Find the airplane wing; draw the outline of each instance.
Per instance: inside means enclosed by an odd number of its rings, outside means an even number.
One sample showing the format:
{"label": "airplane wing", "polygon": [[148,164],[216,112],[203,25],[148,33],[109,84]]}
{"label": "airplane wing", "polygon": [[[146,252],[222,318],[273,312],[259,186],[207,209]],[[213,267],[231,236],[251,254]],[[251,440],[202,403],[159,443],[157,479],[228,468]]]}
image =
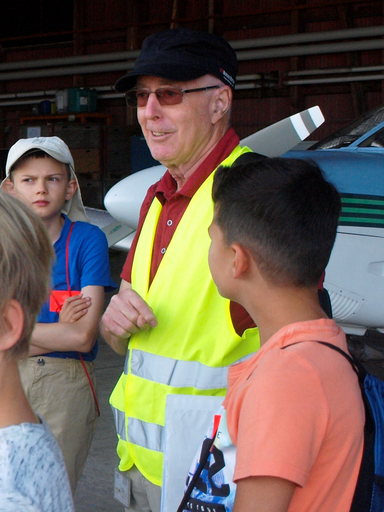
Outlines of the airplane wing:
{"label": "airplane wing", "polygon": [[[319,107],[315,106],[278,122],[243,139],[241,145],[246,145],[255,152],[271,157],[276,157],[281,155],[309,136],[312,132],[324,122],[324,118]],[[105,207],[114,219],[123,224],[137,228],[139,217],[140,208],[149,187],[161,178],[166,170],[165,166],[159,165],[140,171],[125,178],[112,187],[107,193],[104,200]]]}
{"label": "airplane wing", "polygon": [[131,245],[136,228],[132,228],[114,219],[107,211],[95,208],[85,207],[86,213],[90,222],[95,225],[97,225],[105,234],[108,242],[108,246],[124,251],[128,251]]}

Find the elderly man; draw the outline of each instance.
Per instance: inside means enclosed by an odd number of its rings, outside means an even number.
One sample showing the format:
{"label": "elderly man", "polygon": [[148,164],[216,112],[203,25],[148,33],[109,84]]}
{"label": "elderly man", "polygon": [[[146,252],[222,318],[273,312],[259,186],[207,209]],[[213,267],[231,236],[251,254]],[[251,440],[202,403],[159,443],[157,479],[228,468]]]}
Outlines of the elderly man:
{"label": "elderly man", "polygon": [[134,69],[115,84],[116,90],[124,92],[129,106],[137,109],[138,120],[153,157],[169,169],[160,181],[150,188],[142,207],[138,231],[121,275],[122,279],[119,293],[113,297],[103,317],[101,327],[104,338],[116,352],[126,356],[125,369],[111,396],[119,439],[117,451],[121,460],[119,470],[126,472],[131,482],[131,510],[159,511],[163,461],[163,437],[166,396],[170,393],[212,395],[225,395],[228,366],[254,352],[259,346],[258,332],[244,309],[219,296],[208,268],[209,228],[213,213],[211,190],[214,171],[220,165],[230,166],[241,154],[250,150],[239,146],[239,139],[229,124],[232,97],[237,69],[236,54],[223,38],[186,29],[157,32],[146,39]]}

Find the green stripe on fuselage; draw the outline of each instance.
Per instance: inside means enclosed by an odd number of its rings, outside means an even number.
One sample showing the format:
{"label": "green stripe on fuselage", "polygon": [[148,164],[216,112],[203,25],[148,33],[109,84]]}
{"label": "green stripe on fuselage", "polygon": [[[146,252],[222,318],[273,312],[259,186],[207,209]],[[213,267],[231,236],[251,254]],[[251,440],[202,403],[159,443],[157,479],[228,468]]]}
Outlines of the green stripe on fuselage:
{"label": "green stripe on fuselage", "polygon": [[382,199],[376,196],[370,196],[354,194],[341,194],[342,204],[342,212],[338,223],[341,225],[373,227],[384,227],[384,198]]}

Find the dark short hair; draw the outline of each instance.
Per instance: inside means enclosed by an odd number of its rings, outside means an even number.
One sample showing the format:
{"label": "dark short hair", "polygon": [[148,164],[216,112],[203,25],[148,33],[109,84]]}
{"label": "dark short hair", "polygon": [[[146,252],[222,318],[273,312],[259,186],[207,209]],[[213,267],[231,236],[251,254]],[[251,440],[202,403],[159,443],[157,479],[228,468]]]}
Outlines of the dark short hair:
{"label": "dark short hair", "polygon": [[67,171],[68,181],[72,180],[71,179],[71,170],[69,165],[59,161],[54,158],[44,151],[39,149],[32,149],[25,153],[14,163],[10,169],[9,173],[9,177],[12,182],[13,178],[12,173],[18,169],[22,164],[31,159],[46,158],[50,158],[55,161],[61,164],[65,167]]}
{"label": "dark short hair", "polygon": [[274,158],[266,158],[255,162],[219,168],[215,175],[212,194],[215,205],[215,221],[222,230],[227,244],[238,243],[248,249],[266,278],[282,285],[290,284],[303,287],[316,285],[324,271],[329,259],[335,239],[341,207],[340,195],[334,185],[326,180],[321,170],[315,163],[296,159]]}

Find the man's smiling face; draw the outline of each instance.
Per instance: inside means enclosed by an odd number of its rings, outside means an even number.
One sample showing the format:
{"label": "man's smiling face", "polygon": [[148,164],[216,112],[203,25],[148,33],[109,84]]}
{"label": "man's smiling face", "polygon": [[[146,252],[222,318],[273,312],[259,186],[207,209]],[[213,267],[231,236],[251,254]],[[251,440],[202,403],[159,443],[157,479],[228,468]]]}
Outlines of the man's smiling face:
{"label": "man's smiling face", "polygon": [[[155,94],[150,94],[146,107],[138,107],[138,119],[152,156],[168,168],[192,167],[204,153],[207,145],[211,139],[214,128],[212,121],[212,100],[214,93],[218,89],[212,89],[195,93],[185,94],[181,103],[174,105],[160,105]],[[212,77],[206,76],[187,82],[176,82],[150,76],[140,76],[137,81],[136,88],[141,88],[153,91],[161,87],[172,85],[185,89],[191,89],[209,86],[219,82]]]}

